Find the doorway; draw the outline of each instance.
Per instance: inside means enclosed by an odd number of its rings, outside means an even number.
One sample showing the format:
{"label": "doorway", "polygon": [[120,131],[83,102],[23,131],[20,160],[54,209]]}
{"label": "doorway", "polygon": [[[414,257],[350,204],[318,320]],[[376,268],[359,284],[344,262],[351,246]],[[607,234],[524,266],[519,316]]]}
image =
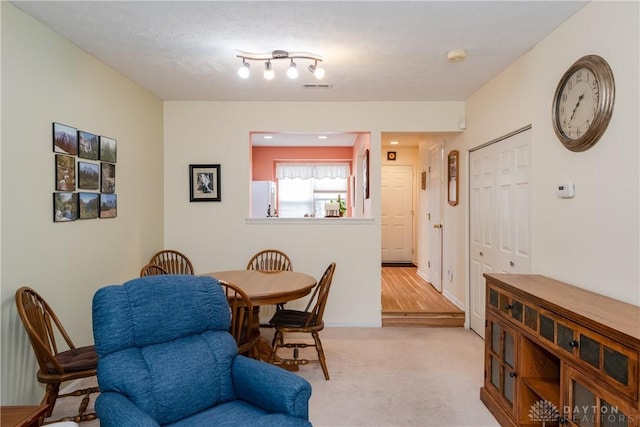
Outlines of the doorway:
{"label": "doorway", "polygon": [[[465,313],[444,297],[439,289],[441,282],[431,278],[441,276],[441,243],[438,239],[437,250],[431,254],[430,229],[440,231],[432,225],[441,223],[440,194],[444,194],[440,188],[442,186],[440,172],[442,168],[443,135],[420,133],[383,133],[381,159],[381,206],[382,246],[381,250],[382,268],[381,301],[383,326],[448,326],[463,327]],[[411,219],[411,233],[399,237],[393,232],[400,229],[409,230],[404,220]],[[399,247],[411,248],[411,252],[398,250]],[[428,265],[434,256],[433,271]],[[433,215],[426,215],[433,208]],[[428,170],[434,171],[429,177]],[[392,146],[391,141],[399,142]],[[398,214],[398,210],[405,213]]]}
{"label": "doorway", "polygon": [[381,254],[383,263],[404,263],[409,264],[413,263],[414,245],[413,247],[414,238],[413,215],[414,211],[413,188],[413,165],[402,165],[394,166],[382,165],[381,182],[382,208],[381,215],[382,243]]}

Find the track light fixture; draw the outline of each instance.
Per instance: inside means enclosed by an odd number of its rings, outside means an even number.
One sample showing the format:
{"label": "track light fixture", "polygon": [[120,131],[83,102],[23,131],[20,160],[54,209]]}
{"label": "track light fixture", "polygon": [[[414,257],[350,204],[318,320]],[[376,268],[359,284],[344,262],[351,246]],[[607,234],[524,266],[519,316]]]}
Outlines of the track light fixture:
{"label": "track light fixture", "polygon": [[238,51],[237,57],[242,59],[242,65],[238,73],[241,78],[248,78],[250,73],[250,65],[248,61],[265,61],[264,79],[270,80],[274,78],[275,74],[271,61],[281,59],[290,59],[290,64],[287,70],[287,76],[291,79],[296,79],[298,76],[298,70],[294,59],[305,59],[314,61],[314,63],[307,68],[312,72],[317,79],[322,79],[326,71],[318,63],[324,61],[322,57],[315,54],[304,52],[289,52],[282,50],[275,50],[269,53],[253,53]]}

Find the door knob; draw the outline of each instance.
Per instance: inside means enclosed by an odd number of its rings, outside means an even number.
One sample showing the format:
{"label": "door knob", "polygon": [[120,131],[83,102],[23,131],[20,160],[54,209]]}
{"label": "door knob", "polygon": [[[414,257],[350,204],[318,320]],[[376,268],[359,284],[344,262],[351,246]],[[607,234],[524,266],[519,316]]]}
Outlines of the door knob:
{"label": "door knob", "polygon": [[438,229],[442,228],[442,224],[436,224],[432,226],[434,227],[432,228]]}

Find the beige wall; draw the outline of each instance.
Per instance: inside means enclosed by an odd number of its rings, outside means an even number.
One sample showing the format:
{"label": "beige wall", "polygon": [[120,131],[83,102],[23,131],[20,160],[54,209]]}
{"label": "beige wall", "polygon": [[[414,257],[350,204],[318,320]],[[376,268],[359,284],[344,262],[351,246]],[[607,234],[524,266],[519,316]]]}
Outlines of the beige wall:
{"label": "beige wall", "polygon": [[[203,272],[244,267],[252,254],[267,247],[276,247],[289,253],[296,269],[319,277],[330,262],[335,261],[337,266],[325,320],[332,325],[379,326],[380,322],[380,198],[381,132],[388,130],[412,132],[457,130],[460,117],[464,116],[464,103],[361,103],[191,102],[177,101],[165,103],[165,244],[169,247],[186,248],[197,272]],[[371,198],[364,203],[365,218],[337,220],[316,218],[290,221],[247,222],[246,217],[249,207],[249,132],[264,129],[306,132],[326,131],[371,132],[371,141],[358,141],[357,152],[370,148]],[[189,203],[187,173],[189,163],[220,163],[222,178],[222,203]]]}
{"label": "beige wall", "polygon": [[[468,150],[529,124],[532,124],[531,229],[532,272],[542,274],[640,306],[639,247],[639,140],[638,118],[640,114],[639,101],[639,2],[592,2],[565,23],[523,57],[467,100],[467,131],[457,139],[446,144],[446,151],[457,149],[463,153],[461,167],[467,174],[461,181],[462,203],[455,207],[445,207],[445,228],[454,224],[459,229],[467,228],[468,162]],[[587,54],[598,54],[608,61],[615,75],[616,99],[612,120],[602,139],[590,150],[580,153],[569,152],[555,137],[551,121],[552,98],[559,79],[574,61]],[[454,265],[457,271],[465,271],[468,264],[465,247],[468,235],[459,232],[455,241],[447,241],[444,265]],[[559,199],[555,193],[555,187],[568,180],[575,182],[576,196],[572,199]],[[466,285],[461,280],[449,285],[459,298],[466,300]]]}
{"label": "beige wall", "polygon": [[[93,343],[91,321],[91,302],[94,292],[104,285],[122,282],[136,275],[152,253],[163,246],[162,102],[158,99],[13,7],[10,3],[2,1],[2,66],[1,263],[1,319],[2,404],[36,403],[42,398],[45,389],[35,382],[36,364],[15,308],[14,293],[19,286],[28,285],[42,294],[54,308],[77,345]],[[118,160],[116,170],[116,190],[118,197],[118,217],[114,219],[98,219],[54,224],[52,220],[52,194],[54,190],[54,155],[52,151],[52,124],[56,121],[118,140]]]}

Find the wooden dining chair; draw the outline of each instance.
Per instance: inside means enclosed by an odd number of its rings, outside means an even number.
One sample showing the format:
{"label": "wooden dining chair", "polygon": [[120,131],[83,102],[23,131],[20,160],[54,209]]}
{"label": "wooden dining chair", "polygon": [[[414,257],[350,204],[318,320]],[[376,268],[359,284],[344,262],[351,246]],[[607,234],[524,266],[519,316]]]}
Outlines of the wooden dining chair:
{"label": "wooden dining chair", "polygon": [[[293,271],[291,259],[287,254],[282,251],[275,249],[266,249],[258,252],[250,259],[247,265],[247,270],[272,271]],[[284,303],[276,304],[276,311],[279,310],[284,309]],[[261,324],[260,327],[272,327],[270,324]]]}
{"label": "wooden dining chair", "polygon": [[194,275],[194,269],[192,264],[188,257],[179,251],[173,250],[161,250],[151,257],[149,263],[158,265],[165,269],[168,274],[183,274]]}
{"label": "wooden dining chair", "polygon": [[[84,396],[81,400],[77,415],[62,418],[61,420],[78,422],[89,421],[96,419],[96,413],[85,413],[90,399],[90,394],[99,392],[99,387],[93,387],[59,395],[59,390],[61,383],[72,380],[96,376],[96,371],[98,358],[94,345],[76,347],[63,327],[59,319],[48,304],[39,294],[29,287],[22,287],[16,291],[15,299],[19,316],[25,328],[39,366],[37,373],[37,381],[46,385],[45,395],[40,404],[49,404],[45,417],[51,417],[57,399],[72,396]],[[58,344],[56,337],[61,338],[69,349],[63,350]]]}
{"label": "wooden dining chair", "polygon": [[249,297],[244,291],[234,284],[219,279],[220,284],[224,291],[230,306],[231,314],[231,323],[230,332],[236,341],[238,348],[238,353],[255,359],[259,359],[259,350],[258,343],[260,339],[259,325],[255,324],[254,320],[257,313],[254,308]]}
{"label": "wooden dining chair", "polygon": [[[269,323],[275,327],[275,332],[272,342],[272,348],[268,362],[286,366],[304,365],[312,362],[320,363],[326,380],[330,379],[320,338],[319,333],[324,327],[323,317],[336,265],[333,261],[327,268],[315,289],[304,311],[284,309],[276,312]],[[310,333],[313,338],[314,344],[301,343],[297,342],[285,343],[284,334]],[[315,347],[319,359],[315,360],[301,359],[299,353],[299,348]],[[275,363],[276,353],[280,347],[293,348],[293,359],[281,359]]]}
{"label": "wooden dining chair", "polygon": [[140,272],[140,277],[155,275],[169,274],[165,268],[155,264],[149,263],[142,267],[141,271]]}

